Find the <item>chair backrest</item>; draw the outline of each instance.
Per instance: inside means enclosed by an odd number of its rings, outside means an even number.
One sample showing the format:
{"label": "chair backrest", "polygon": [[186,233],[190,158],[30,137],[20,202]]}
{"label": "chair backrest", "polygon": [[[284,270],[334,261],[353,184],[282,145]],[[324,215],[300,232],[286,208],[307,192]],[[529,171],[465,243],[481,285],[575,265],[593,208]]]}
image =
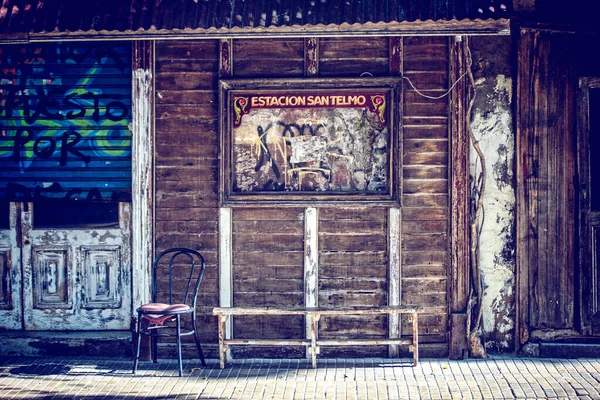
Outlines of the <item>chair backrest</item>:
{"label": "chair backrest", "polygon": [[[152,297],[153,302],[157,302],[157,271],[164,266],[169,266],[167,271],[161,270],[161,276],[165,276],[164,273],[168,272],[169,292],[169,304],[182,303],[190,305],[195,311],[198,291],[205,269],[205,264],[203,256],[198,252],[194,250],[186,248],[170,248],[157,255],[153,264]],[[177,273],[176,278],[185,278],[185,291],[182,298],[174,298],[175,293],[173,283],[174,271]]]}

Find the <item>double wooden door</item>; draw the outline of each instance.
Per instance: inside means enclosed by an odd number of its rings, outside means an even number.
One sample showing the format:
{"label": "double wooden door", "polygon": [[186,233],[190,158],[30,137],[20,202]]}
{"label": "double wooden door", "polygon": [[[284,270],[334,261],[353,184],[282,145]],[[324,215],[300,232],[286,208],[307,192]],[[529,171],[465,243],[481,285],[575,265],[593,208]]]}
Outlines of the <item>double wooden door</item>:
{"label": "double wooden door", "polygon": [[0,275],[2,279],[0,298],[0,329],[19,330],[114,330],[129,329],[131,316],[130,203],[119,203],[115,210],[118,214],[118,222],[105,227],[66,227],[36,226],[35,220],[36,212],[33,203],[12,202],[3,204],[2,212],[8,213],[8,217],[4,216],[0,228]]}

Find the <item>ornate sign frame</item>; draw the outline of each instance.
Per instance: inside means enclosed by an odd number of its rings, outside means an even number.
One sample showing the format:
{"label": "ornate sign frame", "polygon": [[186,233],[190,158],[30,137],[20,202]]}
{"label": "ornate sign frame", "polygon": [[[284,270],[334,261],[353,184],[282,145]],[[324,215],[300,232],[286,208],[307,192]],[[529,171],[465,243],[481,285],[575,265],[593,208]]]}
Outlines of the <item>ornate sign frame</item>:
{"label": "ornate sign frame", "polygon": [[401,85],[398,77],[390,78],[373,78],[220,80],[220,203],[225,206],[246,205],[307,205],[339,203],[352,203],[399,204],[400,170],[399,133],[401,102]]}

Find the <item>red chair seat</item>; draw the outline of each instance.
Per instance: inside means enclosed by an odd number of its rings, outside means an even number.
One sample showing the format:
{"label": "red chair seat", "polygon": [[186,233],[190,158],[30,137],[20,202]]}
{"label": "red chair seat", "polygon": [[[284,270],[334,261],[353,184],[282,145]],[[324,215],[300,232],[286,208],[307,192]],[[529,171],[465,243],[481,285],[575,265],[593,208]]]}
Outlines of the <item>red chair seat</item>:
{"label": "red chair seat", "polygon": [[143,318],[148,319],[152,325],[161,325],[167,320],[173,317],[173,314],[168,313],[174,312],[185,311],[190,309],[189,305],[183,304],[176,304],[154,303],[148,303],[141,306],[140,309],[145,312],[150,312],[157,313],[157,315],[151,314],[143,314]]}

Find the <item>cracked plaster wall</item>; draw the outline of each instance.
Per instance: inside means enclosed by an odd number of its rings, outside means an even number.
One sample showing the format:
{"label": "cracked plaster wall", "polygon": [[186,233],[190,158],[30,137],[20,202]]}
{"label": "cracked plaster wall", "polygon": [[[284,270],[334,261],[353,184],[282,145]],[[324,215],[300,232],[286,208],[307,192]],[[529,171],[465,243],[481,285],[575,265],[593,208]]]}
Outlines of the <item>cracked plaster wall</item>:
{"label": "cracked plaster wall", "polygon": [[[514,115],[512,106],[513,96],[513,71],[511,67],[511,37],[472,37],[471,42],[473,69],[477,92],[471,116],[471,126],[484,154],[487,171],[487,180],[483,202],[485,219],[482,227],[480,247],[480,258],[484,289],[483,306],[483,326],[486,345],[489,351],[507,352],[514,350],[515,310],[515,275],[516,265],[515,242],[515,185],[514,170],[515,140]],[[476,153],[471,148],[471,179],[480,172],[475,159]]]}

